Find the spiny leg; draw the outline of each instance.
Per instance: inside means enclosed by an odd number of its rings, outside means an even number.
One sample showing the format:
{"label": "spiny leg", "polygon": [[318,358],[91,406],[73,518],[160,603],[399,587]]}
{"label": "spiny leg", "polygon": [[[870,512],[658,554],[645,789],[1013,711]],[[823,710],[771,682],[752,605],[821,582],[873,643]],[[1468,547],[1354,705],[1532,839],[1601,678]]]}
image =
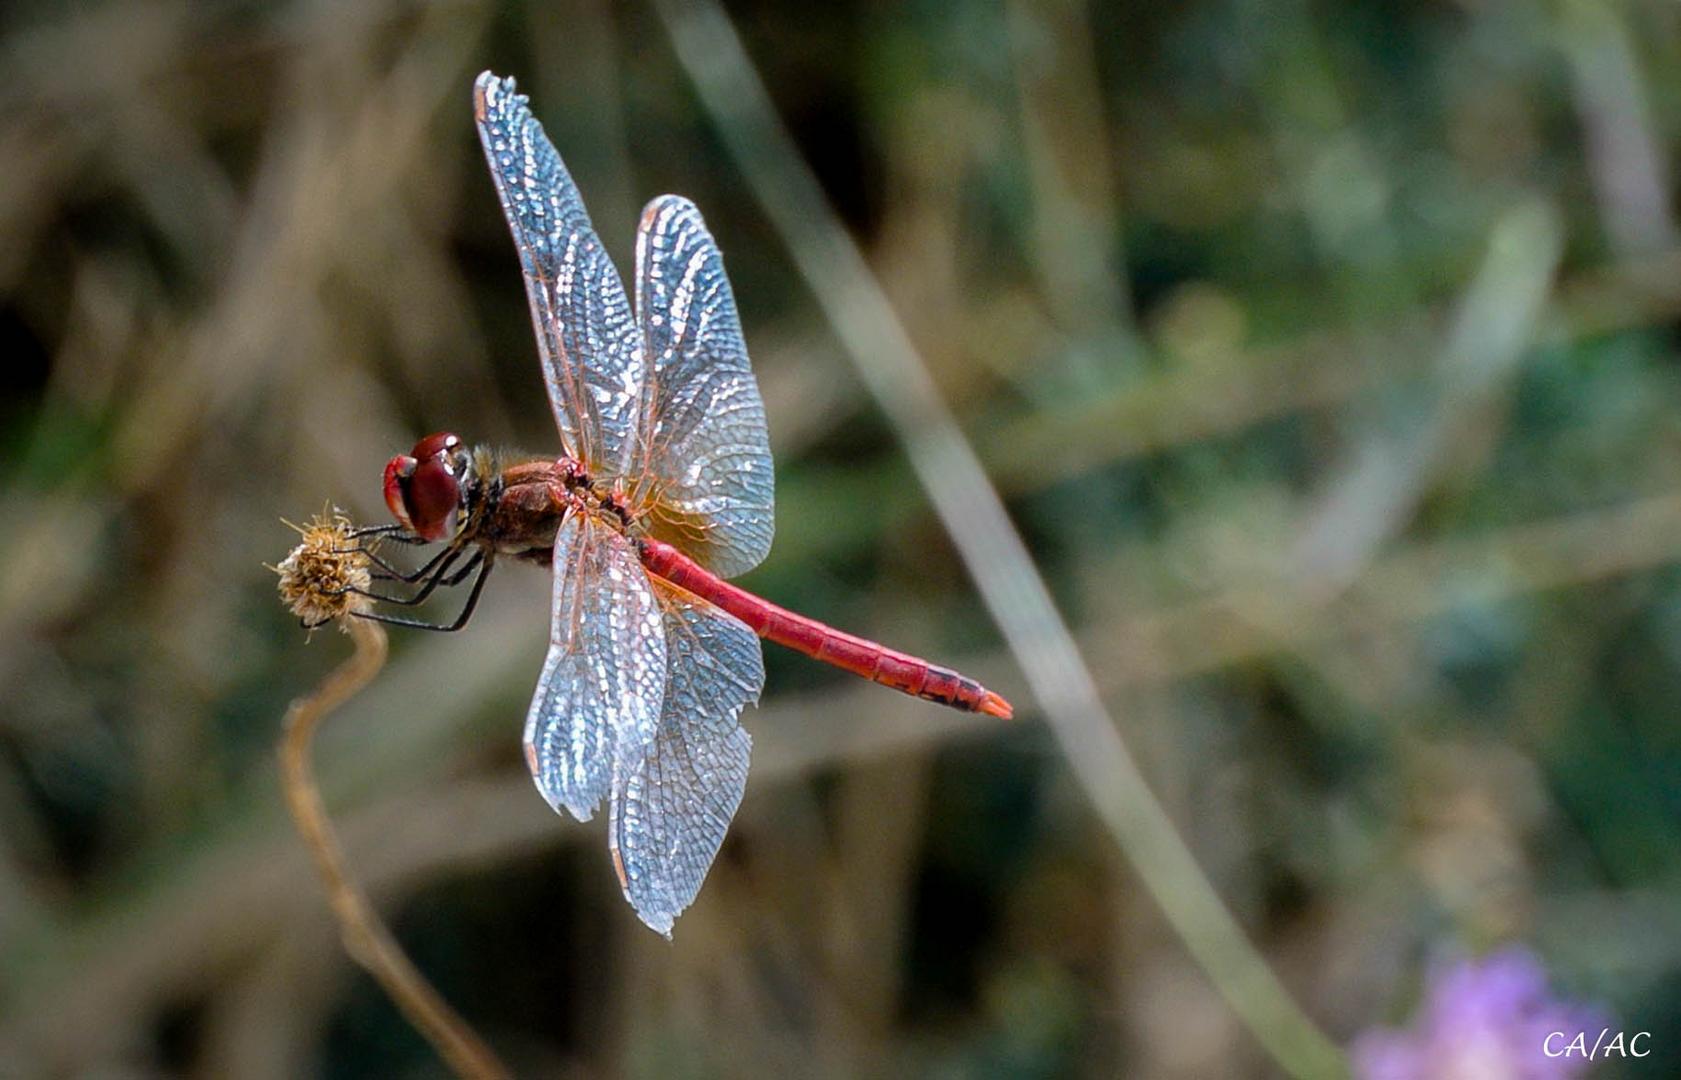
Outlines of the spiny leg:
{"label": "spiny leg", "polygon": [[349,539],[361,539],[369,536],[404,544],[417,545],[432,542],[406,531],[403,525],[392,523],[359,527],[350,531]]}
{"label": "spiny leg", "polygon": [[350,586],[344,590],[382,602],[403,606],[416,606],[424,602],[439,586],[452,587],[459,584],[486,558],[483,549],[476,550],[468,561],[456,570],[451,564],[467,549],[458,548],[448,553],[448,559],[433,560],[438,563],[435,570],[414,595],[407,597],[388,596]]}
{"label": "spiny leg", "polygon": [[463,548],[458,541],[441,550],[418,569],[411,571],[404,571],[390,563],[371,549],[358,548],[348,549],[339,553],[359,552],[380,568],[381,572],[374,575],[378,580],[394,580],[412,584],[433,573],[441,563],[459,553]]}
{"label": "spiny leg", "polygon": [[374,612],[360,612],[354,613],[359,617],[391,625],[445,632],[456,632],[466,625],[475,608],[494,560],[480,552],[473,562],[479,565],[479,572],[462,610],[453,623],[446,625],[432,623]]}

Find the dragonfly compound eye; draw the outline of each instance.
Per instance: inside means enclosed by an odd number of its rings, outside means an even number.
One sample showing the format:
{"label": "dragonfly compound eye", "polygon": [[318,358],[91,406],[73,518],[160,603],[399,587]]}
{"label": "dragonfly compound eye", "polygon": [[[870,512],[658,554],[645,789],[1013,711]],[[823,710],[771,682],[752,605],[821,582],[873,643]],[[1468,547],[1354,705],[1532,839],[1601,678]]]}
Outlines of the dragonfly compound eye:
{"label": "dragonfly compound eye", "polygon": [[406,488],[418,464],[415,458],[405,455],[398,455],[391,458],[384,470],[383,492],[386,503],[394,518],[406,531],[414,532],[414,527],[406,503]]}
{"label": "dragonfly compound eye", "polygon": [[415,446],[411,453],[414,458],[422,462],[437,456],[450,457],[461,445],[461,440],[454,433],[440,432],[422,438]]}
{"label": "dragonfly compound eye", "polygon": [[443,540],[451,533],[461,496],[460,484],[445,456],[441,454],[419,462],[403,488],[404,502],[413,532],[429,540]]}
{"label": "dragonfly compound eye", "polygon": [[430,540],[444,539],[450,534],[461,498],[461,486],[458,476],[466,467],[466,455],[460,439],[452,433],[442,432],[427,436],[418,442],[410,455],[399,455],[388,461],[384,476],[384,497],[393,517],[408,531]]}

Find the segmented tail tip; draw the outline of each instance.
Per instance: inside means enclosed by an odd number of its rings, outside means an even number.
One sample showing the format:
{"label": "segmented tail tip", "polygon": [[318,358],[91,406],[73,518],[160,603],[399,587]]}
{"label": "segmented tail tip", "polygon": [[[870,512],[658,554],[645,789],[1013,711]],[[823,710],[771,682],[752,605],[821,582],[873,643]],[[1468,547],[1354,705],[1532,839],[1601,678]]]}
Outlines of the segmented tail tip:
{"label": "segmented tail tip", "polygon": [[978,712],[1004,719],[1011,719],[1013,715],[1013,706],[1004,698],[995,692],[986,691],[977,708]]}

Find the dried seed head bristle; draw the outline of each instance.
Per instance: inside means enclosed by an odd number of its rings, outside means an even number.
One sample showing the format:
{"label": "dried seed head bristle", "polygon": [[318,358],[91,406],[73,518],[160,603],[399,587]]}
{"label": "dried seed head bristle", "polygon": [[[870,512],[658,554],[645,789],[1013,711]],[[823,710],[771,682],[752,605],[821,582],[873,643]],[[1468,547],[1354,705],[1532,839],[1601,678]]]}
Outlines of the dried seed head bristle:
{"label": "dried seed head bristle", "polygon": [[279,576],[279,595],[290,611],[311,628],[332,620],[340,620],[340,630],[347,629],[346,617],[370,609],[371,599],[352,590],[367,590],[372,583],[369,558],[352,533],[353,525],[348,517],[335,510],[318,514],[305,526],[293,526],[302,535],[302,541],[275,569]]}

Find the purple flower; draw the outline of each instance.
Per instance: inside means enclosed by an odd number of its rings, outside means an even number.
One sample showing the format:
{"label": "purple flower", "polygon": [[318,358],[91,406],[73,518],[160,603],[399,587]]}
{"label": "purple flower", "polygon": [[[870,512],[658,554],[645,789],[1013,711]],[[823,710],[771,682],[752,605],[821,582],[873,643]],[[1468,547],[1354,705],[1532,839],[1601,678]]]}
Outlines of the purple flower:
{"label": "purple flower", "polygon": [[1585,1032],[1585,1046],[1592,1047],[1609,1020],[1601,1011],[1550,995],[1545,972],[1535,955],[1523,947],[1510,947],[1478,960],[1464,959],[1436,966],[1428,977],[1425,996],[1410,1027],[1403,1029],[1373,1029],[1357,1039],[1351,1050],[1355,1074],[1363,1080],[1563,1080],[1584,1075],[1591,1066],[1584,1053],[1565,1053],[1570,1041]]}

